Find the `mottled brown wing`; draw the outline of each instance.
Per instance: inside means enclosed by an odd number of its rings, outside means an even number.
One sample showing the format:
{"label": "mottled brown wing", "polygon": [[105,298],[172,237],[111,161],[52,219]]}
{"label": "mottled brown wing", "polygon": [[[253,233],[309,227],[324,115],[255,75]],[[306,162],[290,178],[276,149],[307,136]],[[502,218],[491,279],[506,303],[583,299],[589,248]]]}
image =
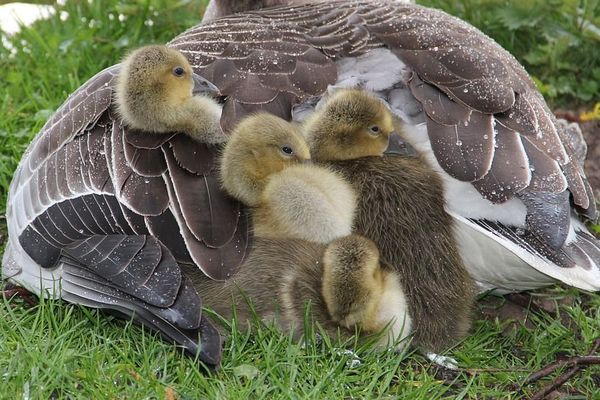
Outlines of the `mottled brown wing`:
{"label": "mottled brown wing", "polygon": [[[244,115],[260,109],[291,119],[290,107],[312,96],[320,96],[337,78],[334,61],[342,58],[360,55],[375,47],[387,47],[415,72],[410,87],[423,106],[433,151],[443,169],[456,179],[472,182],[482,196],[498,204],[522,192],[534,196],[538,193],[561,193],[568,187],[573,203],[588,216],[597,215],[591,189],[559,126],[526,72],[514,58],[491,39],[470,25],[443,12],[418,6],[380,1],[360,1],[340,0],[277,8],[235,15],[194,27],[173,40],[170,45],[179,49],[189,58],[196,72],[216,84],[227,98],[222,118],[222,127],[227,131]],[[563,211],[571,207],[568,199],[562,202]]]}
{"label": "mottled brown wing", "polygon": [[[24,247],[39,254],[33,258],[43,267],[53,267],[61,248],[90,235],[134,234],[143,235],[152,234],[168,246],[178,261],[189,263],[200,260],[204,263],[200,268],[211,276],[221,278],[229,275],[240,265],[248,248],[249,229],[248,222],[238,203],[224,194],[219,185],[216,168],[216,148],[201,144],[182,134],[155,134],[127,129],[112,106],[112,95],[119,69],[118,65],[99,73],[73,94],[41,130],[28,149],[12,183],[8,210],[10,234],[21,241]],[[168,166],[165,149],[175,162]],[[36,248],[35,241],[41,239],[46,245]],[[183,234],[188,231],[193,234],[189,237]],[[168,182],[173,176],[177,183]],[[75,230],[73,220],[79,224]]]}
{"label": "mottled brown wing", "polygon": [[[208,226],[193,226],[196,221],[221,227],[229,235],[194,242],[195,253],[214,252],[214,247],[225,246],[223,251],[231,253],[224,263],[212,266],[223,274],[236,269],[243,259],[248,246],[240,245],[234,251],[227,247],[227,241],[235,236],[240,218],[239,205],[222,200],[223,194],[214,177],[214,151],[202,152],[203,146],[175,134],[159,135],[127,130],[112,107],[112,94],[119,66],[114,66],[99,73],[73,94],[41,130],[24,155],[10,188],[7,215],[11,246],[6,250],[17,266],[13,279],[40,293],[60,284],[39,271],[61,266],[52,272],[61,277],[61,297],[71,302],[116,311],[159,331],[165,336],[185,347],[188,352],[210,365],[218,363],[221,350],[219,334],[207,319],[202,318],[201,299],[180,270],[179,262],[191,264],[192,258],[182,232],[190,226],[195,231],[208,231]],[[182,173],[194,172],[178,184],[192,187],[198,182],[205,182],[205,173],[213,182],[201,195],[215,200],[206,207],[193,210],[199,215],[206,211],[210,217],[186,221],[177,219],[171,209],[178,209],[178,198],[171,197],[166,180],[174,168]],[[175,148],[182,139],[184,144],[176,151],[179,162],[168,170],[163,148]],[[240,232],[248,232],[247,221],[242,220]],[[198,195],[193,191],[191,201]],[[40,275],[40,279],[27,279]]]}
{"label": "mottled brown wing", "polygon": [[[196,265],[209,277],[220,280],[228,278],[237,270],[250,248],[251,240],[249,221],[246,211],[239,203],[228,196],[222,191],[217,173],[214,169],[198,173],[191,153],[186,155],[180,153],[186,150],[175,140],[161,147],[169,170],[163,177],[171,199],[171,211],[176,220],[190,256]],[[191,146],[186,149],[190,152],[200,152],[208,157],[214,157],[218,148],[203,145],[197,147]],[[161,226],[154,225],[153,229],[158,230]],[[192,163],[187,165],[182,163]]]}

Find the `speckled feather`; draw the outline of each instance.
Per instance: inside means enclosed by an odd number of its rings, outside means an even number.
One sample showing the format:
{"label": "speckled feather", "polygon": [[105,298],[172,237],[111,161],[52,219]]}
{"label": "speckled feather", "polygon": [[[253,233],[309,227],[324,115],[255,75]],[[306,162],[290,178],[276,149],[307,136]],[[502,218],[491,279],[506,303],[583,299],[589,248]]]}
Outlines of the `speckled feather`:
{"label": "speckled feather", "polygon": [[[19,282],[19,274],[26,275],[36,268],[60,271],[68,267],[82,269],[99,280],[105,280],[116,289],[120,312],[130,315],[136,307],[143,307],[147,316],[143,323],[154,320],[154,327],[161,329],[161,314],[178,314],[173,308],[181,295],[188,293],[188,314],[180,314],[178,325],[170,328],[171,335],[184,339],[188,350],[198,349],[198,344],[190,345],[190,338],[175,331],[185,329],[199,330],[204,325],[200,323],[200,298],[192,287],[185,293],[177,261],[195,265],[211,278],[224,279],[236,270],[243,260],[249,244],[250,232],[244,211],[220,190],[214,165],[218,148],[195,143],[180,134],[150,134],[129,129],[122,124],[114,110],[112,97],[119,66],[114,66],[99,73],[74,93],[40,131],[26,152],[11,184],[8,211],[10,238],[4,265],[23,249],[29,257],[18,261],[15,279]],[[82,300],[88,292],[73,284],[70,294],[61,294],[96,307],[109,308],[111,302],[103,303],[100,294]],[[76,251],[94,238],[106,244],[119,237],[114,247],[95,251],[101,259],[89,258],[94,253]],[[39,284],[40,279],[24,277],[21,283],[38,292],[55,287],[54,283]],[[159,258],[149,262],[152,251],[144,249],[150,244],[159,251]],[[206,348],[215,358],[222,350]],[[219,339],[205,337],[206,342],[220,343]],[[140,258],[145,267],[155,267],[146,271],[140,268]],[[217,334],[215,330],[206,328],[208,334]],[[133,243],[147,243],[142,249]],[[96,289],[108,290],[106,284]]]}
{"label": "speckled feather", "polygon": [[[380,1],[340,0],[283,7],[228,16],[190,29],[174,39],[170,45],[186,54],[196,72],[216,84],[227,98],[221,122],[227,131],[245,114],[258,110],[267,110],[284,118],[290,118],[289,107],[323,94],[328,86],[337,82],[334,60],[364,54],[372,49],[386,46],[415,72],[414,81],[426,87],[424,95],[413,94],[423,103],[434,154],[445,171],[457,179],[469,181],[485,180],[475,185],[483,196],[495,202],[503,202],[530,185],[534,192],[563,192],[568,185],[575,204],[588,215],[595,216],[595,204],[591,199],[589,186],[581,169],[570,164],[571,154],[560,134],[554,118],[526,72],[513,57],[493,41],[473,27],[440,11],[418,6]],[[516,132],[511,141],[504,136],[501,152],[496,151],[495,125],[501,125],[504,131]],[[529,167],[539,174],[524,175],[523,160],[529,160]],[[493,176],[486,177],[494,164]],[[516,138],[529,144],[520,146]],[[550,173],[550,169],[560,171],[558,175]],[[510,143],[514,156],[507,151]]]}

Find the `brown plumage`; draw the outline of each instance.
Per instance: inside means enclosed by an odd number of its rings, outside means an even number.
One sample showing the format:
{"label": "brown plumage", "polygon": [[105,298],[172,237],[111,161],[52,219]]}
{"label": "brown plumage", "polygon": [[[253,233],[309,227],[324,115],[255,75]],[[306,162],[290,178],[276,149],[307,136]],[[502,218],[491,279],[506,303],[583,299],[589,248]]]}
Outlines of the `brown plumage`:
{"label": "brown plumage", "polygon": [[219,106],[213,99],[203,96],[194,96],[194,74],[188,61],[179,51],[160,45],[149,45],[133,51],[123,61],[115,92],[115,98],[118,110],[124,123],[132,128],[154,133],[183,132],[203,143],[221,143],[227,140],[219,125],[221,111]]}
{"label": "brown plumage", "polygon": [[284,5],[295,5],[306,4],[313,0],[215,0],[211,0],[209,3],[203,16],[202,22],[204,23],[217,18],[232,14],[254,10],[259,10],[265,8]]}
{"label": "brown plumage", "polygon": [[[317,144],[328,151],[313,150],[315,160],[323,162],[341,172],[353,185],[358,194],[358,205],[354,231],[373,240],[381,251],[381,261],[396,271],[407,296],[410,313],[415,329],[414,344],[426,351],[438,351],[446,348],[465,335],[469,329],[471,308],[474,300],[474,283],[466,271],[454,240],[452,219],[444,210],[443,186],[440,177],[418,158],[406,157],[381,157],[383,150],[382,146],[360,146],[350,152],[341,147],[340,153],[334,152],[338,143],[362,143],[366,140],[374,140],[367,127],[378,126],[382,138],[387,138],[391,130],[387,124],[387,118],[341,113],[336,117],[332,115],[340,104],[354,103],[375,104],[378,100],[352,90],[337,92],[313,118],[306,127],[308,137],[313,139],[310,146]],[[339,119],[351,119],[345,124],[340,124]],[[364,149],[362,156],[357,152]],[[348,130],[347,126],[355,127]]]}

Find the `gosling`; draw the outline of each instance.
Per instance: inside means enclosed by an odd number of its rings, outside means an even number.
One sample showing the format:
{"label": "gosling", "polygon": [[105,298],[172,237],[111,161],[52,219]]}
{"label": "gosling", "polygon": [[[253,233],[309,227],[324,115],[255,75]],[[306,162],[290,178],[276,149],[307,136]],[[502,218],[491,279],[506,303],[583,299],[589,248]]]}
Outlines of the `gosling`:
{"label": "gosling", "polygon": [[306,121],[304,129],[314,160],[335,169],[351,182],[358,196],[355,232],[372,239],[380,250],[382,262],[393,268],[407,297],[409,310],[414,326],[413,345],[426,352],[438,352],[447,348],[466,335],[470,327],[475,294],[474,283],[463,264],[454,235],[452,219],[445,211],[442,181],[436,173],[417,157],[383,156],[389,141],[395,129],[392,115],[380,100],[366,92],[354,89],[346,89],[337,92]]}
{"label": "gosling", "polygon": [[336,238],[351,234],[356,197],[352,188],[341,176],[324,167],[306,163],[311,160],[308,146],[300,131],[292,124],[270,114],[260,113],[244,119],[233,131],[221,157],[221,178],[224,189],[232,196],[251,208],[255,237],[290,238],[326,243]]}
{"label": "gosling", "polygon": [[219,123],[222,109],[217,102],[207,95],[218,93],[218,88],[194,73],[187,59],[178,51],[162,45],[151,45],[137,49],[124,58],[117,82],[115,93],[115,100],[118,112],[126,126],[152,133],[181,132],[203,143],[214,144],[225,142],[226,136],[221,129]]}

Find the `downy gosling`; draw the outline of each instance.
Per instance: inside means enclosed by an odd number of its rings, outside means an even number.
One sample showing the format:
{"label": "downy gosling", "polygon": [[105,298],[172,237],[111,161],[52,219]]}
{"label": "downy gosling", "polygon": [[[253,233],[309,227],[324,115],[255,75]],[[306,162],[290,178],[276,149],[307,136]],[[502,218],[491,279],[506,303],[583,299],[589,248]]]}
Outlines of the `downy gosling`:
{"label": "downy gosling", "polygon": [[211,96],[219,90],[209,82],[194,73],[187,59],[178,51],[162,45],[149,45],[135,50],[125,57],[119,74],[115,91],[115,100],[119,114],[126,125],[132,128],[152,133],[182,132],[203,143],[214,144],[225,142],[227,137],[220,128],[221,107]]}
{"label": "downy gosling", "polygon": [[436,173],[417,157],[395,156],[383,156],[395,128],[393,117],[382,101],[367,92],[355,89],[344,89],[336,92],[305,123],[304,130],[314,160],[335,169],[351,182],[358,195],[357,212],[354,228],[356,233],[372,239],[380,250],[382,263],[390,266],[397,274],[403,291],[406,295],[414,327],[413,345],[426,352],[436,352],[446,349],[468,333],[471,322],[471,314],[475,296],[474,283],[467,271],[459,254],[451,217],[445,212],[442,181]]}

